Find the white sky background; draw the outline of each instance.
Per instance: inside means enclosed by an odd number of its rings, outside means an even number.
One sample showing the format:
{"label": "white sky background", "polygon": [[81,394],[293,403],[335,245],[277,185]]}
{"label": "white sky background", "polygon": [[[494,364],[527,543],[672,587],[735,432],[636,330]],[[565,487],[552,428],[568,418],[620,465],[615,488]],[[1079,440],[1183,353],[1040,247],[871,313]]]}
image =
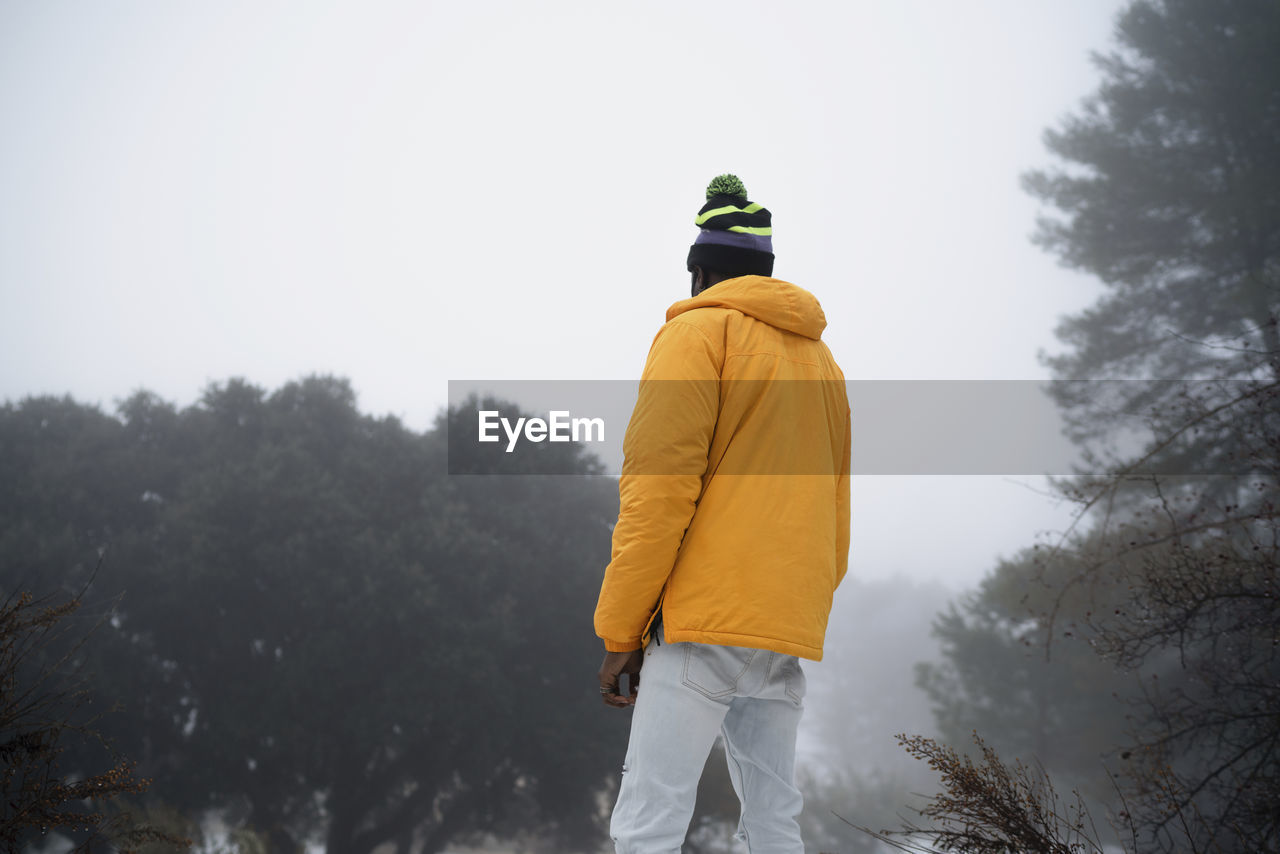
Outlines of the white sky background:
{"label": "white sky background", "polygon": [[[707,180],[732,170],[774,215],[775,274],[815,292],[827,312],[827,341],[850,379],[1047,379],[1036,349],[1056,350],[1055,319],[1092,303],[1101,288],[1029,244],[1038,205],[1017,184],[1023,170],[1052,164],[1040,137],[1098,84],[1087,51],[1108,48],[1118,0],[892,0],[816,3],[219,2],[12,0],[0,5],[0,398],[63,393],[107,408],[140,387],[187,406],[207,383],[239,375],[269,389],[315,371],[349,377],[364,409],[425,429],[446,400],[448,379],[634,379],[669,303],[688,295],[684,262]],[[901,573],[966,586],[1045,528],[1062,528],[1069,509],[1040,498],[1041,478],[913,477],[856,479],[852,571],[866,578]]]}

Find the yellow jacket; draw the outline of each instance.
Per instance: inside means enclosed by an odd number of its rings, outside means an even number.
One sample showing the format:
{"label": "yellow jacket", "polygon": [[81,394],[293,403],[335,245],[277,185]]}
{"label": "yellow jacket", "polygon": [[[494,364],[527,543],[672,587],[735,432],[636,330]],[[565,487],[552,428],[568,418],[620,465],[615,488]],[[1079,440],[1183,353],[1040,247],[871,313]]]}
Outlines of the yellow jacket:
{"label": "yellow jacket", "polygon": [[746,276],[721,282],[694,298],[674,303],[652,344],[641,380],[639,397],[625,436],[619,515],[595,616],[595,629],[610,652],[642,648],[660,608],[666,640],[753,647],[820,660],[833,593],[846,573],[849,542],[849,487],[851,419],[843,375],[820,336],[827,323],[816,297],[795,285],[773,278]]}

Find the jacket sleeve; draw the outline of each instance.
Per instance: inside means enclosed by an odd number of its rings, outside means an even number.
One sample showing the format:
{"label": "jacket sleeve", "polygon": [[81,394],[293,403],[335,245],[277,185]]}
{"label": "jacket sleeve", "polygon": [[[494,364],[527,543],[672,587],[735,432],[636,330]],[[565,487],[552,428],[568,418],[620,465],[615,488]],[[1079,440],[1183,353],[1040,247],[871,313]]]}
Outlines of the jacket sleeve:
{"label": "jacket sleeve", "polygon": [[850,526],[851,522],[850,493],[852,421],[850,411],[846,418],[843,458],[836,488],[837,513],[836,518],[837,529],[836,534],[836,585],[840,584],[847,573],[850,543]]}
{"label": "jacket sleeve", "polygon": [[658,604],[699,498],[719,408],[719,381],[723,360],[723,343],[718,344],[698,326],[681,320],[667,322],[655,338],[642,375],[637,402],[624,438],[624,463],[619,483],[620,511],[612,536],[611,560],[605,572],[595,614],[595,629],[609,651],[625,651],[641,648],[641,639]]}

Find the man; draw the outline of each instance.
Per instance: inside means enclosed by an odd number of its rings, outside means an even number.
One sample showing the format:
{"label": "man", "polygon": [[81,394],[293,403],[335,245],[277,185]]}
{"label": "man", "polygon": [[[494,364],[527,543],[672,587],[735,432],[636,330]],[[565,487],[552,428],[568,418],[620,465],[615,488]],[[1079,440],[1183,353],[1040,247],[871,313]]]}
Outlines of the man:
{"label": "man", "polygon": [[794,784],[795,743],[805,685],[799,658],[820,660],[832,597],[848,566],[851,420],[843,375],[820,336],[827,321],[813,294],[772,276],[771,214],[749,200],[740,179],[724,174],[713,180],[695,222],[701,230],[688,256],[693,296],[671,306],[648,354],[636,407],[625,437],[618,521],[595,615],[595,627],[607,650],[599,675],[602,698],[611,707],[633,708],[632,727],[610,831],[618,854],[679,854],[691,818],[698,780],[716,736],[722,733],[732,782],[743,807],[737,833],[753,854],[804,854],[797,821],[803,801]]}

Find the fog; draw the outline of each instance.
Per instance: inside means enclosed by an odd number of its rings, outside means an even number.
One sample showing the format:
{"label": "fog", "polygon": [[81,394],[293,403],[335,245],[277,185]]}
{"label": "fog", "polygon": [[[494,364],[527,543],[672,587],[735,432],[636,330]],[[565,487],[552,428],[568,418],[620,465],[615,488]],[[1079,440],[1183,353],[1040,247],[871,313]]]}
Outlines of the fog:
{"label": "fog", "polygon": [[[439,850],[593,850],[626,738],[627,716],[597,706],[591,609],[607,559],[629,397],[667,307],[689,292],[684,262],[708,179],[732,171],[773,214],[776,275],[816,294],[828,320],[824,338],[850,382],[855,443],[849,576],[835,597],[823,662],[805,662],[810,691],[799,741],[809,843],[855,853],[874,846],[832,814],[879,828],[936,785],[936,774],[895,743],[897,732],[963,740],[971,723],[1103,803],[1097,757],[1143,781],[1123,750],[1125,671],[1180,679],[1170,648],[1127,660],[1131,638],[1096,616],[1139,612],[1124,596],[1205,566],[1255,595],[1266,570],[1170,550],[1099,581],[1086,557],[1115,546],[1051,483],[1084,448],[1065,434],[1096,429],[1115,459],[1138,454],[1150,429],[1186,420],[1148,378],[1194,376],[1252,383],[1275,366],[1274,257],[1243,273],[1206,263],[1174,298],[1103,251],[1032,244],[1054,192],[1021,177],[1055,162],[1044,131],[1065,126],[1103,77],[1088,55],[1112,44],[1122,0],[836,3],[464,4],[369,2],[78,5],[59,0],[0,6],[0,475],[5,483],[0,590],[87,591],[84,616],[116,615],[83,665],[125,709],[111,733],[145,757],[158,803],[255,835],[242,845]],[[556,408],[603,418],[608,446],[565,451],[555,477],[511,466],[465,475],[446,430],[478,393],[541,416]],[[1274,411],[1208,423],[1160,473],[1253,474]],[[1150,499],[1177,529],[1215,508],[1254,507],[1219,484],[1155,498],[1122,491],[1097,504],[1131,522]],[[735,817],[726,779],[709,774],[690,851],[725,851]],[[1039,384],[1087,374],[1133,381],[1113,409]],[[1141,248],[1152,270],[1205,237]],[[1212,750],[1177,744],[1171,763],[1181,774]],[[1122,226],[1165,208],[1145,198],[1114,215]],[[1232,536],[1253,537],[1274,518],[1259,510]],[[1103,302],[1117,280],[1148,302]],[[1160,411],[1126,438],[1120,416]],[[1203,297],[1239,279],[1258,291]]]}
{"label": "fog", "polygon": [[[652,4],[632,10],[563,2],[552,7],[326,3],[293,10],[240,3],[178,8],[143,2],[88,9],[61,3],[7,5],[0,15],[0,114],[8,118],[0,149],[1,397],[68,393],[106,408],[141,387],[183,405],[195,401],[207,384],[238,376],[271,388],[317,371],[349,377],[367,412],[395,414],[422,430],[445,403],[449,379],[635,379],[665,308],[688,290],[683,265],[703,187],[712,175],[733,170],[774,213],[777,274],[818,294],[830,321],[826,339],[850,379],[1039,379],[1038,348],[1054,349],[1054,319],[1091,301],[1097,284],[1060,268],[1027,240],[1038,208],[1018,186],[1019,173],[1046,160],[1040,135],[1088,92],[1095,77],[1087,52],[1105,44],[1118,1],[1035,7],[1009,1],[942,7],[932,3],[815,4],[784,12],[765,4]],[[1062,527],[1064,511],[994,477],[955,488],[993,512],[961,520],[947,550],[906,554],[867,534],[855,558],[862,578],[894,574],[969,583],[1027,530]],[[757,59],[753,82],[703,92],[698,70],[742,49]],[[866,484],[863,520],[884,506],[931,500],[937,481]]]}

